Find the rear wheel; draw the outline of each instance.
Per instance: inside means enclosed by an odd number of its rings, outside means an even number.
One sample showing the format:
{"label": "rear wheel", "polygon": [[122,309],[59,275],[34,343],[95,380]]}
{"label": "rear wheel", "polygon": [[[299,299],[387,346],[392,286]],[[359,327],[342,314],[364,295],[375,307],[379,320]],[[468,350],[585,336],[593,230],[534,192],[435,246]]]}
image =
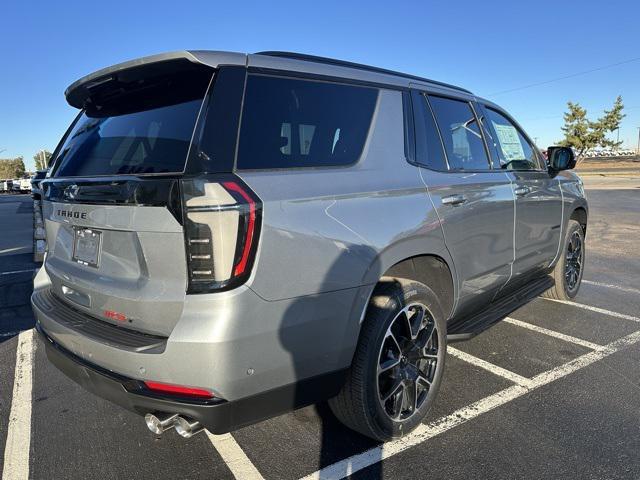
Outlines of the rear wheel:
{"label": "rear wheel", "polygon": [[566,232],[564,240],[562,253],[552,273],[555,283],[554,287],[546,291],[543,295],[548,298],[563,300],[571,300],[577,295],[581,282],[584,268],[585,250],[585,240],[584,231],[581,225],[575,220],[570,220]]}
{"label": "rear wheel", "polygon": [[403,279],[389,278],[381,282],[374,292],[363,324],[359,341],[348,378],[339,395],[329,401],[330,408],[339,420],[353,430],[380,441],[385,441],[402,436],[418,426],[428,411],[437,393],[443,372],[446,349],[446,329],[445,320],[436,295],[429,287],[417,282]]}

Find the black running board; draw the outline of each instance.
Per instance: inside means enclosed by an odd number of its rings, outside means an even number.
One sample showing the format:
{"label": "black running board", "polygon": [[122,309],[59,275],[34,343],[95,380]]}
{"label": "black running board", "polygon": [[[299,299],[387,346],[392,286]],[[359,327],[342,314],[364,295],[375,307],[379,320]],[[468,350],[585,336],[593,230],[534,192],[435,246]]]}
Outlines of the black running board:
{"label": "black running board", "polygon": [[529,302],[554,285],[553,277],[545,276],[528,283],[522,288],[490,304],[484,309],[472,315],[454,320],[448,325],[447,342],[453,342],[462,341],[470,339],[502,320],[511,313],[525,304]]}

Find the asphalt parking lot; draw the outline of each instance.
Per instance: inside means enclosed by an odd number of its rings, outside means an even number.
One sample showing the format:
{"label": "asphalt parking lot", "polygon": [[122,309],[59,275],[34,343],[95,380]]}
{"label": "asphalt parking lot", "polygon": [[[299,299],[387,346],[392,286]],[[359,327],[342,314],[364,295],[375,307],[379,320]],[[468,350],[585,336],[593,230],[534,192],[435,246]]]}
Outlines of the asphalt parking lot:
{"label": "asphalt parking lot", "polygon": [[61,479],[162,478],[270,478],[287,479],[310,478],[465,478],[640,478],[640,240],[640,176],[622,181],[592,177],[585,180],[591,210],[587,238],[587,263],[582,288],[575,302],[563,303],[539,298],[512,314],[509,318],[471,341],[450,346],[442,389],[425,423],[404,439],[381,446],[342,427],[322,405],[310,407],[222,436],[202,434],[186,441],[173,432],[154,437],[140,418],[85,392],[49,364],[32,333],[33,320],[28,303],[28,285],[35,264],[30,261],[31,201],[27,196],[0,196],[0,443],[3,465],[3,478]]}

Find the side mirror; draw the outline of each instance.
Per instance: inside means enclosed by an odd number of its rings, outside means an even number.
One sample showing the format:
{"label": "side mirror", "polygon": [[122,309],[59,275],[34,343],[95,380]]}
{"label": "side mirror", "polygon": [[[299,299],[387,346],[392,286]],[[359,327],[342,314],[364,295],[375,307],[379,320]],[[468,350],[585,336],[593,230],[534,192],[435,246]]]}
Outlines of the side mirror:
{"label": "side mirror", "polygon": [[549,169],[553,171],[559,171],[571,169],[575,168],[576,162],[575,154],[572,149],[568,147],[553,146],[548,148],[547,152]]}

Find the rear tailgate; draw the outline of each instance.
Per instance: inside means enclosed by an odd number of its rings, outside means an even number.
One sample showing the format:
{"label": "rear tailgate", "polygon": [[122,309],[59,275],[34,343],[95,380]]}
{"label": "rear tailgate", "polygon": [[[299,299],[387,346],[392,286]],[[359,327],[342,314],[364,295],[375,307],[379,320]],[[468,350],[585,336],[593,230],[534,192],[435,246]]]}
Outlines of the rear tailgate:
{"label": "rear tailgate", "polygon": [[[186,292],[187,276],[183,229],[178,219],[180,214],[165,205],[117,204],[91,204],[82,202],[91,192],[100,191],[102,199],[142,190],[141,185],[158,190],[166,190],[169,196],[172,189],[177,189],[177,180],[122,180],[110,182],[47,182],[47,199],[43,203],[48,246],[45,268],[52,281],[52,293],[75,308],[110,323],[152,334],[168,336],[181,315]],[[71,190],[78,201],[61,201]]]}
{"label": "rear tailgate", "polygon": [[105,321],[138,331],[167,337],[181,316],[188,283],[179,183],[182,177],[199,115],[215,70],[184,59],[172,59],[163,62],[135,62],[126,69],[119,68],[104,75],[76,85],[67,95],[69,100],[81,101],[83,108],[54,154],[50,177],[43,181],[43,207],[48,245],[45,268],[52,281],[52,294],[72,307]]}

